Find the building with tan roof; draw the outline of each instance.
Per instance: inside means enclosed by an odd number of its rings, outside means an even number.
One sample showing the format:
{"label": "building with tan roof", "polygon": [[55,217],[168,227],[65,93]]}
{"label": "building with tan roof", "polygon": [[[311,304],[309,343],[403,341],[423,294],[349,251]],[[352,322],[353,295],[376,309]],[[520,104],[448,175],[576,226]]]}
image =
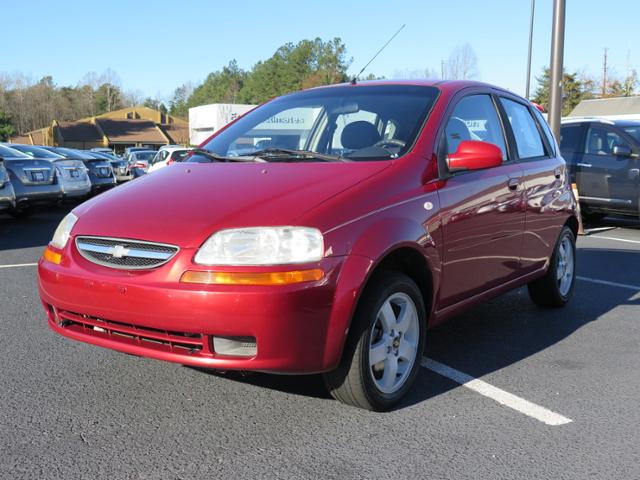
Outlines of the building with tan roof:
{"label": "building with tan roof", "polygon": [[72,122],[59,122],[55,119],[50,126],[21,135],[10,138],[10,142],[38,145],[61,146],[73,148],[86,149],[98,147],[106,147],[121,152],[127,147],[146,146],[157,148],[163,145],[172,144],[189,144],[189,126],[188,122],[162,112],[145,107],[131,107]]}

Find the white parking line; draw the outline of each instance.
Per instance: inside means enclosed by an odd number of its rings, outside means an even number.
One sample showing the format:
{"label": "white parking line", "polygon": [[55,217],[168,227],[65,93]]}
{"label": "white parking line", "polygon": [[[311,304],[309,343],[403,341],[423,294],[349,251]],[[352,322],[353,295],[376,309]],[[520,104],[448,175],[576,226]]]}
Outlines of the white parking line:
{"label": "white parking line", "polygon": [[583,281],[599,284],[616,287],[621,288],[632,290],[637,292],[640,291],[640,286],[607,281],[586,277],[580,276],[576,276],[576,279]]}
{"label": "white parking line", "polygon": [[636,240],[632,240],[614,237],[612,237],[601,235],[591,235],[585,238],[593,238],[610,240],[629,243],[640,244],[640,241]]}
{"label": "white parking line", "polygon": [[555,426],[563,425],[572,422],[572,420],[541,406],[535,404],[471,376],[427,357],[423,357],[420,365],[454,381],[463,386],[468,388],[501,404],[517,411],[548,425]]}
{"label": "white parking line", "polygon": [[37,266],[37,263],[25,263],[23,264],[4,265],[0,265],[0,269],[13,268],[20,267],[24,267]]}

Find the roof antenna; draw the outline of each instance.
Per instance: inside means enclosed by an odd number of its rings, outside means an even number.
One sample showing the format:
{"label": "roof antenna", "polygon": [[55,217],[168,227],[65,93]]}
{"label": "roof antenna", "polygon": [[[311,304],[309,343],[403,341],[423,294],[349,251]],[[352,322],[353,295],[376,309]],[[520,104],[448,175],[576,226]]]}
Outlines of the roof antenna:
{"label": "roof antenna", "polygon": [[407,24],[403,24],[393,35],[379,50],[371,59],[361,70],[357,75],[352,78],[351,83],[352,85],[356,85],[357,81],[360,76],[373,61],[391,42],[400,32]]}

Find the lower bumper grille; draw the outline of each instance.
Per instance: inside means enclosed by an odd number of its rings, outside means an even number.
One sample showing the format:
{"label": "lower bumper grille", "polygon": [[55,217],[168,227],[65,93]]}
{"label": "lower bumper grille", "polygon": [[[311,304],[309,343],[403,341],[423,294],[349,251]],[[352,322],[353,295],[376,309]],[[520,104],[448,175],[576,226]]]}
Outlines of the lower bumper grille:
{"label": "lower bumper grille", "polygon": [[108,320],[82,314],[57,309],[54,313],[57,317],[58,324],[65,329],[80,333],[156,350],[181,354],[191,354],[208,353],[206,336],[198,333],[181,332],[158,329]]}

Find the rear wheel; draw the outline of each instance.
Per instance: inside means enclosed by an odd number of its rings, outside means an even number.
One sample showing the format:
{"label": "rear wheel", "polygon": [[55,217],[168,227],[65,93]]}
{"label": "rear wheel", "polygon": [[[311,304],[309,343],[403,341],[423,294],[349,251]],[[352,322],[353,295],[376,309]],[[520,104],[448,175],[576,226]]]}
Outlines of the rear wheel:
{"label": "rear wheel", "polygon": [[606,213],[585,211],[587,212],[582,212],[582,217],[583,223],[588,224],[596,224],[600,222],[605,218],[607,214]]}
{"label": "rear wheel", "polygon": [[540,278],[528,284],[528,289],[530,297],[536,304],[546,307],[563,307],[570,299],[573,293],[575,281],[575,267],[576,263],[575,244],[575,237],[572,230],[568,227],[564,226],[559,237],[553,254],[551,258],[548,270],[544,277]]}
{"label": "rear wheel", "polygon": [[357,308],[341,363],[337,369],[324,375],[325,384],[334,398],[344,403],[366,409],[380,411],[389,409],[399,402],[411,387],[419,369],[424,345],[426,326],[426,315],[422,295],[415,283],[405,275],[390,272],[378,275],[367,288]]}
{"label": "rear wheel", "polygon": [[9,210],[8,213],[15,218],[25,218],[29,216],[32,212],[31,206],[27,205],[19,205]]}

